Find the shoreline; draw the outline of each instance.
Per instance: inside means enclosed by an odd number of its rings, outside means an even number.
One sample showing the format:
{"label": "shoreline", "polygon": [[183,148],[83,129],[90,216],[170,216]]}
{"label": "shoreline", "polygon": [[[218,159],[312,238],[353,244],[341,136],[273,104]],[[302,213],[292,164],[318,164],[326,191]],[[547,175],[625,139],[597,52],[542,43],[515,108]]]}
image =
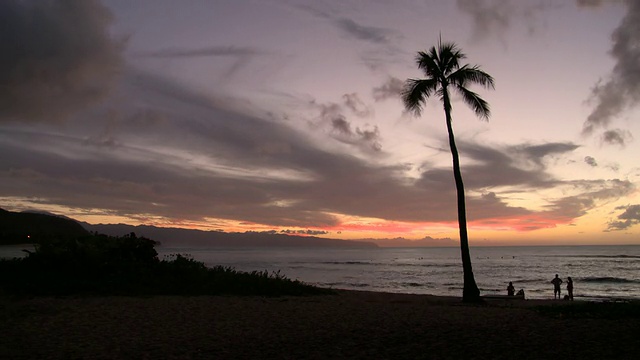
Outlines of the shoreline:
{"label": "shoreline", "polygon": [[539,308],[553,309],[557,305],[578,305],[582,301],[540,300],[490,300],[482,304],[464,304],[459,297],[346,290],[336,290],[336,294],[294,297],[168,296],[136,297],[97,297],[33,298],[0,297],[0,334],[0,358],[23,359],[39,358],[58,359],[72,358],[125,359],[136,358],[179,359],[408,359],[423,358],[458,359],[474,357],[481,359],[531,359],[561,357],[588,359],[617,358],[633,358],[640,350],[636,337],[640,322],[639,316],[613,319],[584,317],[573,318],[543,314]]}

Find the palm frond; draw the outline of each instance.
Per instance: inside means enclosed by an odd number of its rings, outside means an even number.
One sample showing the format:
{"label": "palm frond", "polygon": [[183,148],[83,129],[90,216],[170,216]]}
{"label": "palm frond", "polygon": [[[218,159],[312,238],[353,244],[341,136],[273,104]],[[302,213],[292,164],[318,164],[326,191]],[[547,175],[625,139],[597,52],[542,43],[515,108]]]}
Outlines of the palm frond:
{"label": "palm frond", "polygon": [[438,97],[443,103],[447,114],[451,111],[450,97],[448,95],[450,85],[461,94],[464,102],[470,106],[479,117],[488,120],[490,113],[489,104],[477,94],[466,88],[467,84],[478,84],[491,90],[495,87],[493,77],[481,70],[479,66],[466,64],[461,66],[460,61],[466,58],[456,44],[444,42],[440,39],[437,45],[432,47],[427,51],[418,52],[416,59],[417,65],[426,75],[426,79],[410,79],[406,81],[402,94],[402,98],[406,109],[419,115],[425,102],[432,96]]}
{"label": "palm frond", "polygon": [[408,79],[405,83],[401,96],[406,109],[414,113],[419,116],[422,110],[422,106],[426,101],[436,90],[438,83],[437,79],[431,78],[426,79]]}
{"label": "palm frond", "polygon": [[490,108],[489,104],[476,93],[467,89],[463,86],[455,85],[455,89],[460,93],[465,103],[470,106],[477,116],[483,119],[488,121],[490,114]]}
{"label": "palm frond", "polygon": [[423,52],[419,52],[416,58],[416,62],[418,66],[418,68],[423,70],[424,74],[429,77],[433,77],[435,78],[440,77],[441,72],[438,63],[438,54],[436,53],[434,48],[432,48],[429,53]]}
{"label": "palm frond", "polygon": [[440,43],[438,51],[440,56],[440,66],[441,70],[445,75],[450,73],[454,71],[460,67],[459,62],[467,56],[460,51],[455,43]]}
{"label": "palm frond", "polygon": [[457,86],[465,87],[469,83],[481,85],[485,88],[490,89],[495,89],[494,81],[493,77],[480,69],[477,65],[472,66],[464,65],[452,73],[448,77],[449,83],[454,84]]}

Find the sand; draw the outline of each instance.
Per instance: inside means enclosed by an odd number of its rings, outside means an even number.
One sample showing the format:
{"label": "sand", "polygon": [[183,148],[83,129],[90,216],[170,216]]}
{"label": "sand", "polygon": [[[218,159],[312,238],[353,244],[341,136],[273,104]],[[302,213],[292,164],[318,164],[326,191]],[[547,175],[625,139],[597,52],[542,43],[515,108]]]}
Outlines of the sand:
{"label": "sand", "polygon": [[554,306],[562,301],[490,301],[483,305],[468,305],[455,298],[351,291],[341,291],[336,295],[270,298],[252,297],[177,297],[173,296],[139,297],[23,298],[0,297],[0,359],[349,359],[634,359],[640,357],[640,320],[636,318],[623,319],[565,318],[545,315],[536,309],[537,305]]}

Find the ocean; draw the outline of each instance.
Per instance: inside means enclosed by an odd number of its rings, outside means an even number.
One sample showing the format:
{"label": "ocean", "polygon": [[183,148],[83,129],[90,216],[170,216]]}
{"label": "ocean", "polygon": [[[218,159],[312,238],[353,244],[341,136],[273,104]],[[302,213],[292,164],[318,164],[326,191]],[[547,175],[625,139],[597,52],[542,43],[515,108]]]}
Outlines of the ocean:
{"label": "ocean", "polygon": [[[186,254],[208,266],[223,265],[242,271],[260,271],[277,272],[289,278],[324,287],[402,293],[461,296],[462,290],[462,271],[459,248],[369,248],[363,249],[339,248],[176,248],[158,246],[160,259],[175,254]],[[523,289],[528,299],[553,299],[553,287],[550,282],[556,273],[563,280],[562,295],[566,294],[566,277],[571,276],[574,282],[574,298],[580,300],[640,299],[640,246],[538,246],[534,247],[471,247],[472,264],[476,281],[483,295],[506,294],[507,282],[512,281],[517,291]],[[22,246],[1,246],[0,257],[22,256]]]}
{"label": "ocean", "polygon": [[[233,267],[241,271],[277,271],[289,278],[324,287],[402,293],[461,296],[463,283],[459,248],[383,248],[361,249],[326,248],[246,248],[242,249],[220,248],[211,249],[195,248],[168,248],[158,247],[160,256],[178,253],[189,254],[196,260],[204,262],[208,266],[220,265]],[[527,299],[553,299],[553,287],[550,282],[556,273],[563,280],[562,295],[566,294],[566,277],[571,276],[574,282],[574,299],[579,300],[640,299],[640,246],[538,246],[534,247],[471,247],[472,265],[477,284],[483,295],[506,294],[507,283],[511,280],[517,290],[524,289]]]}

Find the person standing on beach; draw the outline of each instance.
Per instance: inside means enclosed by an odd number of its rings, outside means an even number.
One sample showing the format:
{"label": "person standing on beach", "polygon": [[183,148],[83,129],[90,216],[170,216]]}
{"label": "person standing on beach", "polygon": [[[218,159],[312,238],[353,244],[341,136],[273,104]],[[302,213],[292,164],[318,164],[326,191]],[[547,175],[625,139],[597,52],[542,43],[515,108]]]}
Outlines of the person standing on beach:
{"label": "person standing on beach", "polygon": [[554,285],[554,299],[558,299],[561,298],[561,285],[563,281],[558,277],[558,274],[556,274],[554,279],[550,282]]}
{"label": "person standing on beach", "polygon": [[568,277],[567,280],[567,289],[569,300],[573,300],[573,282],[571,277]]}
{"label": "person standing on beach", "polygon": [[514,296],[515,294],[515,288],[512,283],[513,282],[509,282],[509,284],[507,288],[508,296]]}

